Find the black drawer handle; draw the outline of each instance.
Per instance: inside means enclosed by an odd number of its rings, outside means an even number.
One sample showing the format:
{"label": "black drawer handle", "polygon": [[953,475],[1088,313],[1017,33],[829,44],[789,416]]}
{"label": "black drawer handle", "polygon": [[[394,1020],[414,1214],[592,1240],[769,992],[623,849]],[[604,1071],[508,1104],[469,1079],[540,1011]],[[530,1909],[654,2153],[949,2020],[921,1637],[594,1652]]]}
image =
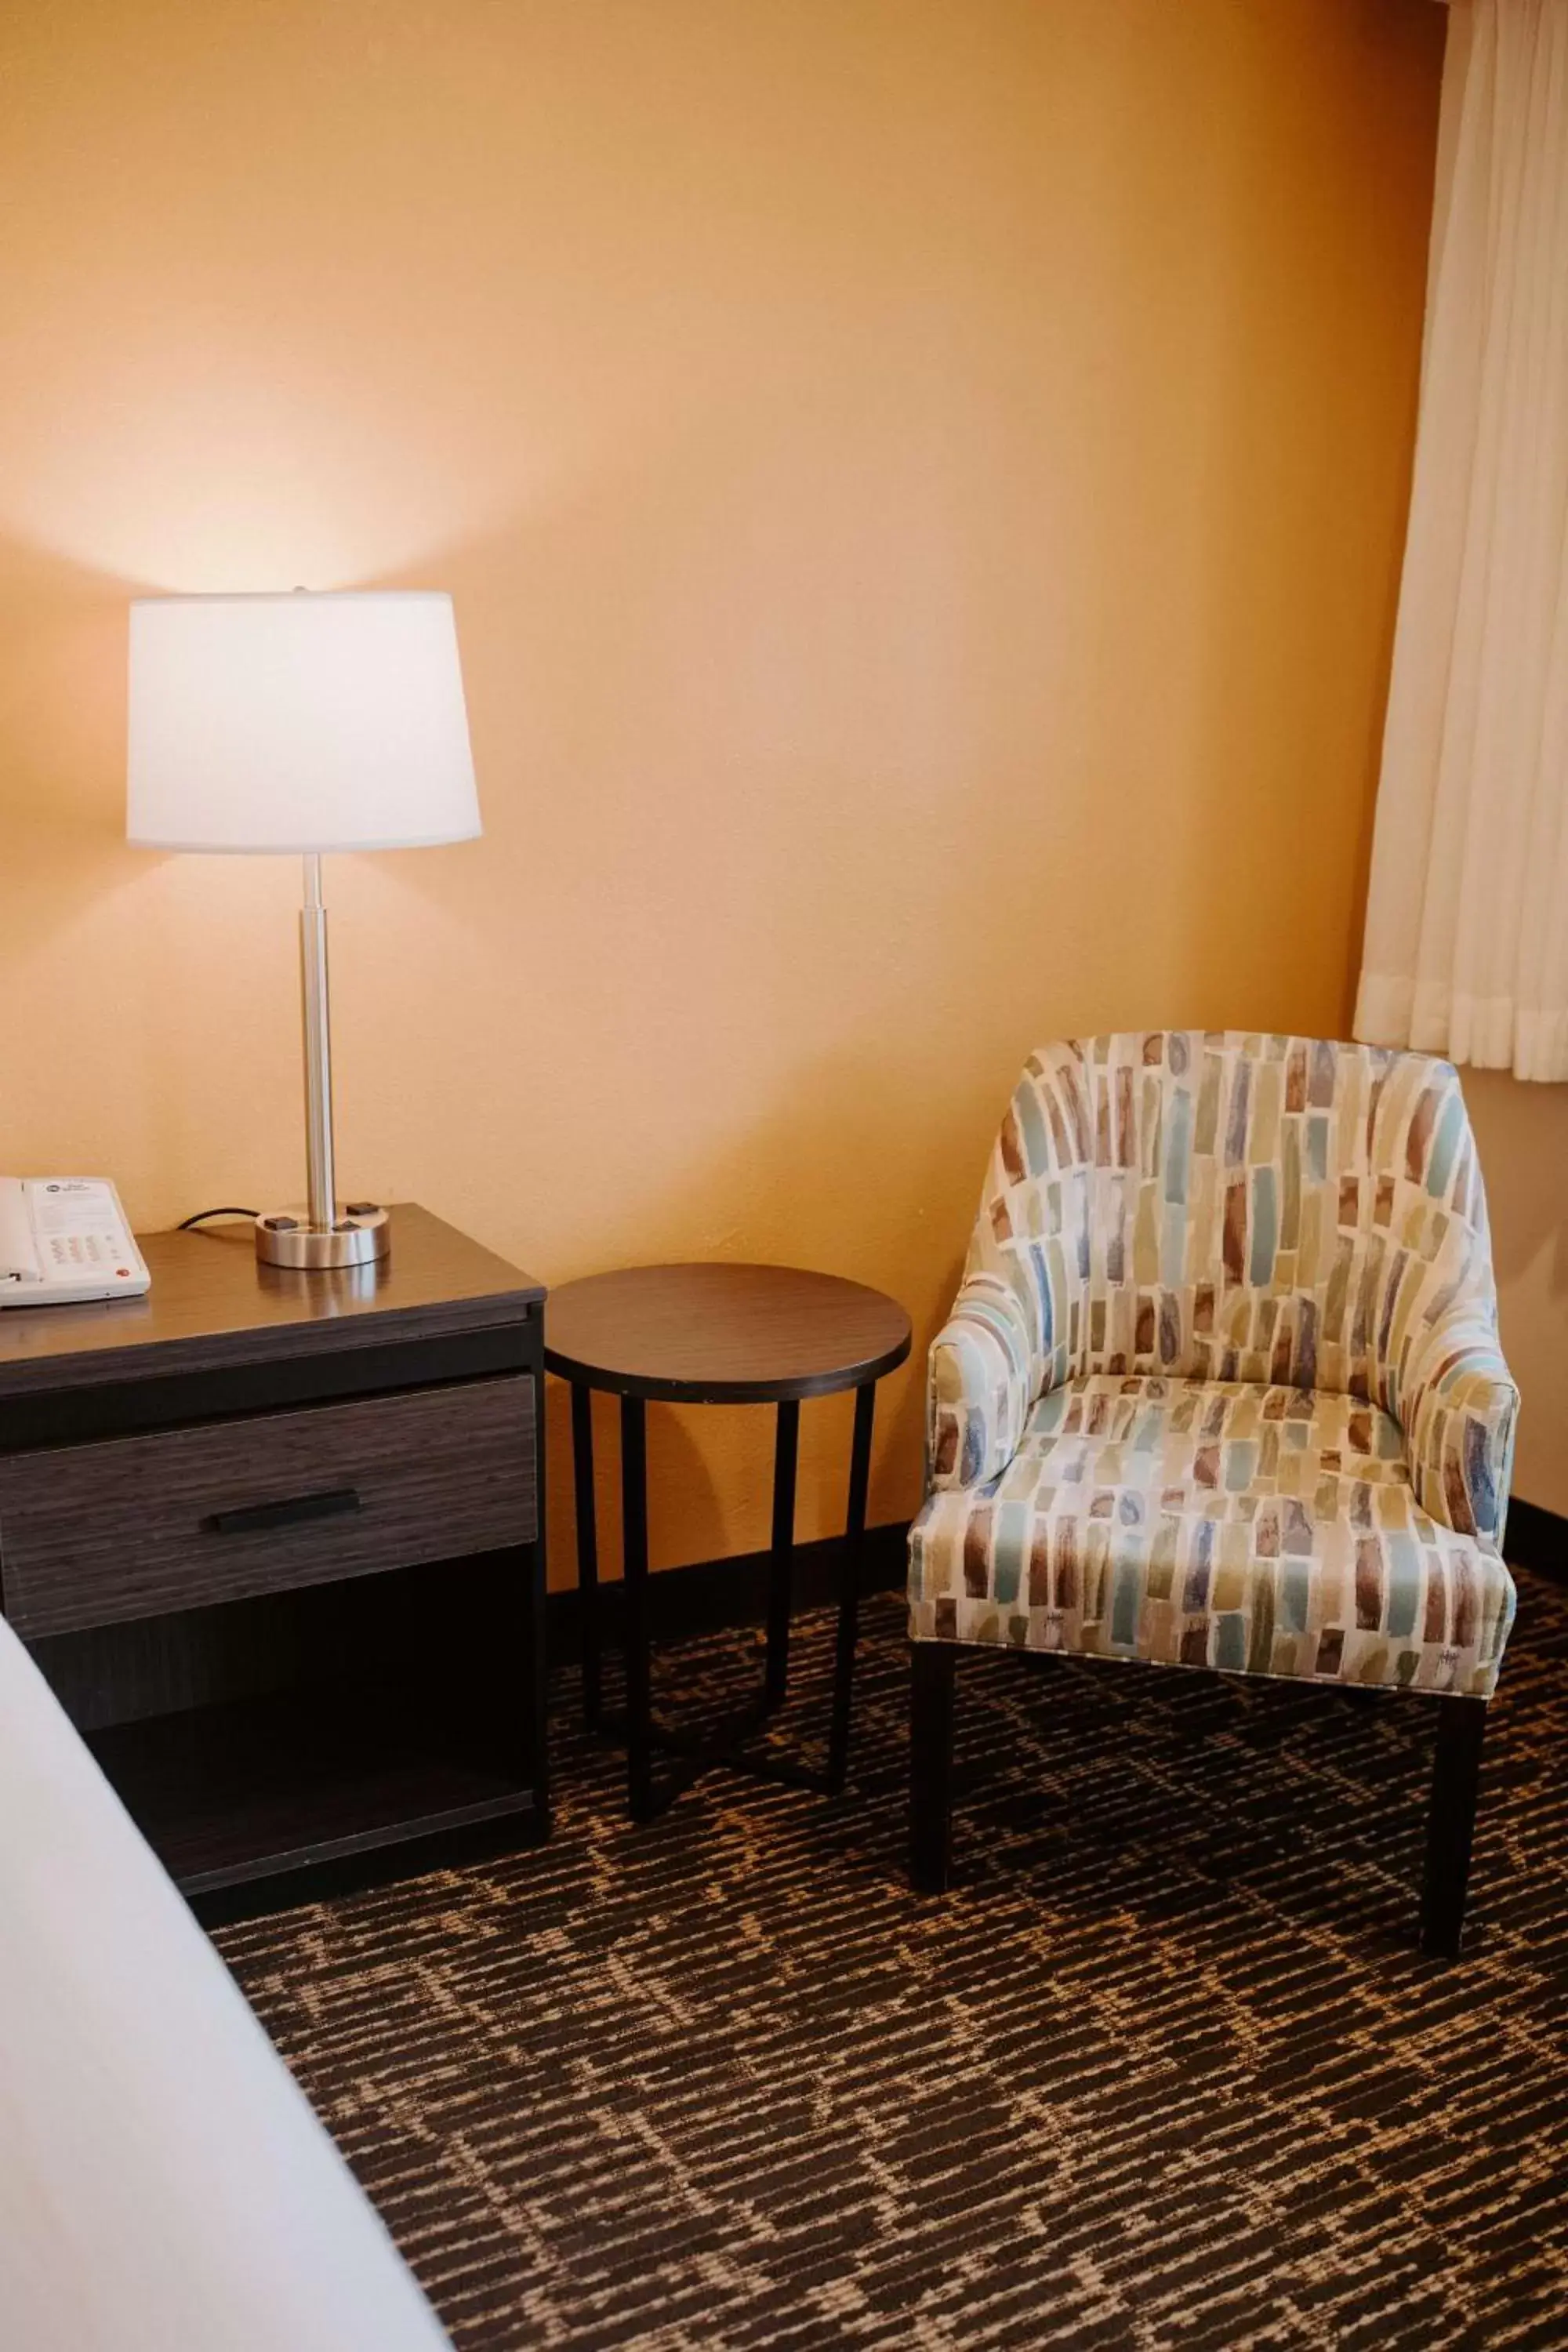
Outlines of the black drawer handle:
{"label": "black drawer handle", "polygon": [[362,1508],[359,1494],[353,1487],[346,1487],[212,1514],[202,1521],[204,1528],[225,1536],[274,1528],[310,1520],[357,1512]]}

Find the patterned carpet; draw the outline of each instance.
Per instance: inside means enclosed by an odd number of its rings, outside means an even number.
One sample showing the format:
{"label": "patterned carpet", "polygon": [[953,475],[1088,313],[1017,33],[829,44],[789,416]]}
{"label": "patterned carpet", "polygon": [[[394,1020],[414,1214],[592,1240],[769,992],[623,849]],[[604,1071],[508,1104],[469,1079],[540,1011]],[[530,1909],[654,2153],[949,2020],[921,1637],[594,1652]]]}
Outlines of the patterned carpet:
{"label": "patterned carpet", "polygon": [[[1431,1717],[1423,1704],[1104,1665],[973,1655],[961,1670],[957,1891],[937,1905],[915,1902],[903,1879],[906,1680],[900,1601],[873,1602],[859,1686],[855,1784],[838,1803],[730,1776],[708,1778],[651,1830],[626,1825],[616,1762],[559,1719],[559,1826],[548,1849],[225,1929],[219,1946],[414,2263],[460,2351],[540,2345],[664,2352],[967,2347],[1563,2347],[1568,2336],[1568,1593],[1525,1575],[1518,1630],[1491,1716],[1468,1957],[1447,1969],[1412,1952]],[[756,1666],[749,1636],[719,1636],[668,1660],[668,1677],[719,1701]],[[796,1647],[797,1730],[822,1720],[827,1621],[813,1618]]]}

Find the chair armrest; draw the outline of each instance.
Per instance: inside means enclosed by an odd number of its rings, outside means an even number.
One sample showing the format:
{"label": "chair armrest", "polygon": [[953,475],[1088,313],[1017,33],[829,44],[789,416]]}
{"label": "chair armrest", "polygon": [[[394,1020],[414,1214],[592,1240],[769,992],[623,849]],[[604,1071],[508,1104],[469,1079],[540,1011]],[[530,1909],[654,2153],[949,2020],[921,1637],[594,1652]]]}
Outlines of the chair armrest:
{"label": "chair armrest", "polygon": [[1442,1524],[1500,1546],[1508,1497],[1520,1394],[1500,1353],[1489,1303],[1470,1299],[1441,1317],[1422,1338],[1410,1360],[1400,1415],[1408,1444],[1413,1484],[1422,1507]]}
{"label": "chair armrest", "polygon": [[1036,1366],[1029,1318],[1011,1283],[1001,1273],[975,1270],[965,1277],[949,1318],[932,1344],[929,1356],[928,1402],[929,1476],[932,1490],[969,1487],[998,1475],[1017,1450],[1034,1396]]}

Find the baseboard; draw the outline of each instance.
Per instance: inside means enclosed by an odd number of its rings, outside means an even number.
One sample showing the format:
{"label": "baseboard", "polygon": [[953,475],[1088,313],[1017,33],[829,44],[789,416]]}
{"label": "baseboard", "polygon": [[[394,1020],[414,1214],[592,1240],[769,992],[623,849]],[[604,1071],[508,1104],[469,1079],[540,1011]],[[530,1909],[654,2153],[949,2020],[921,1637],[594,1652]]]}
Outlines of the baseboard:
{"label": "baseboard", "polygon": [[1568,1517],[1515,1496],[1509,1504],[1503,1549],[1509,1563],[1531,1570],[1555,1581],[1568,1583]]}
{"label": "baseboard", "polygon": [[[656,1640],[679,1639],[712,1630],[763,1623],[765,1614],[769,1553],[758,1551],[669,1569],[650,1579],[650,1613]],[[795,1547],[793,1588],[795,1609],[824,1605],[837,1599],[845,1538],[834,1536]],[[907,1521],[868,1528],[860,1553],[861,1591],[868,1592],[898,1590],[907,1575]],[[574,1662],[580,1654],[581,1604],[576,1590],[551,1592],[547,1604],[547,1641],[552,1662]],[[612,1644],[618,1640],[622,1590],[618,1580],[601,1585],[602,1638]]]}

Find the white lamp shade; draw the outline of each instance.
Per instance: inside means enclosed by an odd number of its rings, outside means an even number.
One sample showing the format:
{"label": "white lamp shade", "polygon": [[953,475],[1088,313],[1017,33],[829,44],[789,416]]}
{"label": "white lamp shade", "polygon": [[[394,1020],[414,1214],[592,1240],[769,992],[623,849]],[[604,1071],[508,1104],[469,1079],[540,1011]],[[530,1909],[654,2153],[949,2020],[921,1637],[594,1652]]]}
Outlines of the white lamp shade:
{"label": "white lamp shade", "polygon": [[131,606],[127,835],[138,845],[205,852],[318,852],[429,845],[477,836],[480,825],[452,604],[447,594],[431,592],[298,593],[136,599]]}

